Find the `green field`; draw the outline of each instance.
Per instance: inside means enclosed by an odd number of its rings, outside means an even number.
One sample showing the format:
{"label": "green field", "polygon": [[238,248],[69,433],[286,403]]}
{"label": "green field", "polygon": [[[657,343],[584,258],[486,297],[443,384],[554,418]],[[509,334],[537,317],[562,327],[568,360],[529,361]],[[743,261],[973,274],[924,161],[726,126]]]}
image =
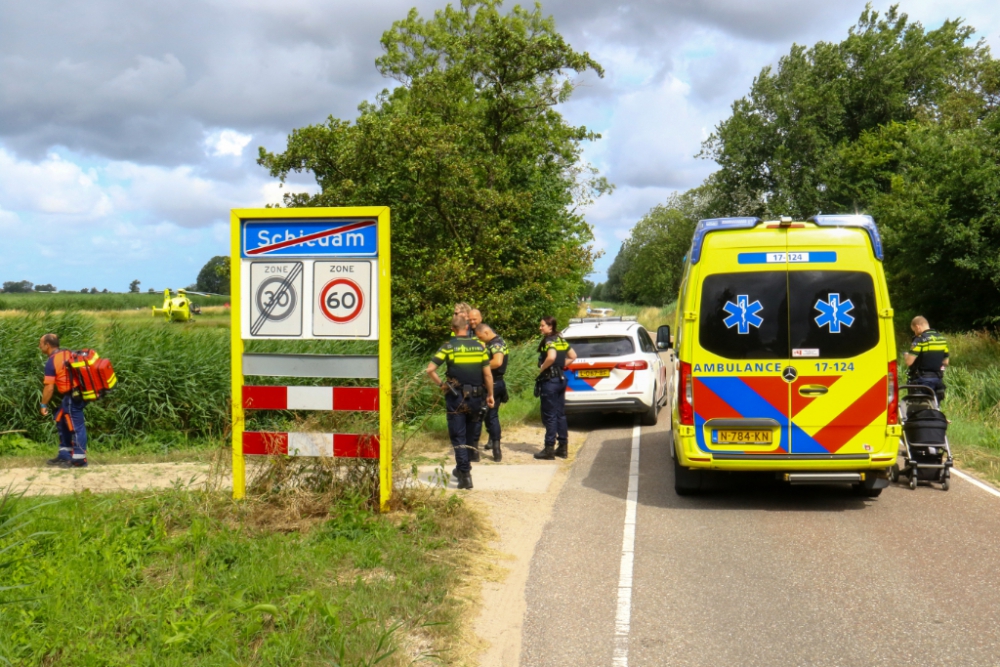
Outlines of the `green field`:
{"label": "green field", "polygon": [[[162,307],[163,299],[163,290],[153,293],[109,293],[87,294],[70,292],[48,293],[0,293],[0,311],[18,310],[31,312],[50,311],[102,311],[149,310],[153,306]],[[203,307],[222,306],[228,302],[230,298],[223,296],[206,297],[198,295],[190,295],[190,301]]]}

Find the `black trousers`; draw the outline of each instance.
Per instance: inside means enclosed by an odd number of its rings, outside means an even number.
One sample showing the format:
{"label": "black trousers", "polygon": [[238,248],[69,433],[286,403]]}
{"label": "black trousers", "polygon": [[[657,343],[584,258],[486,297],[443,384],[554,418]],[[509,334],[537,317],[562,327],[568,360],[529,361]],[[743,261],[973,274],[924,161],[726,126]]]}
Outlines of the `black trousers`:
{"label": "black trousers", "polygon": [[484,399],[480,397],[472,398],[457,397],[449,392],[446,396],[445,401],[447,413],[447,420],[450,439],[455,452],[456,467],[461,472],[467,472],[471,471],[470,448],[475,447],[476,443],[473,437],[478,435],[481,429],[481,411]]}
{"label": "black trousers", "polygon": [[558,445],[566,445],[568,441],[568,427],[565,412],[565,401],[566,381],[562,378],[555,378],[543,382],[540,388],[541,410],[541,416],[545,429],[544,447],[553,447],[558,441]]}
{"label": "black trousers", "polygon": [[[508,401],[508,393],[504,379],[494,379],[494,408],[488,408],[485,421],[489,439],[496,441],[501,441],[501,427],[499,417],[499,413],[500,405]],[[476,441],[478,444],[478,437]]]}

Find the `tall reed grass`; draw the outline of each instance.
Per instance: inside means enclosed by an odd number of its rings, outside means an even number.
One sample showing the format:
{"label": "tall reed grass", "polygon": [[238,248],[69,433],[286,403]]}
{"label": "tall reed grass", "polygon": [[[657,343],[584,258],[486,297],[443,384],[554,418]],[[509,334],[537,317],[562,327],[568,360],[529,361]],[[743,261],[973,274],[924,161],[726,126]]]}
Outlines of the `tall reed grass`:
{"label": "tall reed grass", "polygon": [[[22,431],[0,438],[0,455],[22,447],[25,440],[52,443],[57,439],[53,420],[40,417],[38,408],[45,357],[36,349],[39,338],[46,332],[58,332],[66,349],[92,348],[113,361],[119,382],[113,394],[87,407],[86,416],[91,441],[97,449],[117,449],[140,440],[148,443],[178,445],[227,437],[230,425],[230,344],[228,327],[196,327],[136,321],[132,318],[97,318],[80,312],[16,314],[0,317],[0,431]],[[423,371],[434,350],[398,344],[393,351],[394,422],[404,431],[422,427],[441,401],[440,392],[427,379]],[[375,431],[376,415],[274,411],[248,412],[248,428],[260,430],[293,430],[297,428],[342,431]],[[245,348],[249,352],[294,352],[375,354],[375,345],[367,342],[349,343],[330,341],[250,341]],[[536,373],[536,354],[532,343],[513,346],[506,378],[512,396],[530,395]],[[331,380],[257,377],[246,380],[258,384],[328,385]],[[338,386],[353,382],[340,380]]]}

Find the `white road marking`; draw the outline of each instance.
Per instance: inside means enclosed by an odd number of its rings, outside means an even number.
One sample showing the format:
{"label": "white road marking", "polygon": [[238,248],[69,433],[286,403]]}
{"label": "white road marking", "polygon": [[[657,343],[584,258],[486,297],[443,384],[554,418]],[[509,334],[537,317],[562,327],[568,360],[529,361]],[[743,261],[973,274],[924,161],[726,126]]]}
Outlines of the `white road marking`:
{"label": "white road marking", "polygon": [[640,438],[641,428],[637,420],[633,427],[630,464],[623,537],[615,628],[613,663],[613,667],[628,667],[628,647],[630,628],[631,600],[633,580],[634,548],[635,541],[639,467]]}
{"label": "white road marking", "polygon": [[1000,497],[1000,491],[957,469],[953,467],[952,472],[953,474],[995,496]]}

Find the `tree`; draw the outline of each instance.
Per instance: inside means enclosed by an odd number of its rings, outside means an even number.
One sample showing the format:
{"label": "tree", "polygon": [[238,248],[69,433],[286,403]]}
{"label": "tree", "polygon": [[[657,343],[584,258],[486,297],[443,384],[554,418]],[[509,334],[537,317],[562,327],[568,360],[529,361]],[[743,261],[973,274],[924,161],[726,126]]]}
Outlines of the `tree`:
{"label": "tree", "polygon": [[703,155],[719,162],[718,193],[728,203],[729,215],[793,216],[806,217],[821,211],[838,211],[844,203],[829,187],[838,172],[838,148],[885,124],[920,119],[941,120],[946,114],[955,123],[968,123],[985,113],[988,102],[979,94],[991,68],[988,48],[981,42],[970,46],[966,43],[975,30],[959,21],[946,21],[937,29],[928,31],[892,6],[883,18],[868,5],[846,39],[837,44],[820,42],[809,48],[796,45],[780,60],[776,71],[766,66],[752,84],[749,95],[734,102],[732,115],[718,126],[703,147]]}
{"label": "tree", "polygon": [[89,290],[86,288],[82,288],[80,291],[80,293],[87,294]]}
{"label": "tree", "polygon": [[140,293],[140,281],[137,279],[131,282],[129,286],[129,293]]}
{"label": "tree", "polygon": [[89,291],[90,294],[96,294],[98,293],[98,289],[95,287],[91,287]]}
{"label": "tree", "polygon": [[33,283],[24,279],[23,281],[7,281],[3,283],[3,291],[9,293],[26,293],[32,291]]}
{"label": "tree", "polygon": [[214,256],[203,267],[198,274],[195,289],[198,291],[220,294],[229,294],[230,281],[228,257],[224,256]]}
{"label": "tree", "polygon": [[936,326],[961,329],[1000,323],[1000,166],[1000,66],[983,42],[969,43],[975,29],[957,20],[944,22],[938,29],[926,30],[893,7],[882,17],[868,6],[843,42],[793,47],[774,70],[766,67],[754,82],[748,96],[734,102],[732,115],[721,123],[703,147],[703,155],[716,159],[721,167],[704,186],[712,215],[809,216],[819,211],[873,214],[883,238],[889,289],[896,312],[927,315]]}
{"label": "tree", "polygon": [[55,286],[51,284],[40,284],[34,286],[34,291],[39,292],[55,292],[57,291]]}
{"label": "tree", "polygon": [[599,137],[585,128],[568,125],[554,107],[568,99],[573,89],[568,73],[604,70],[587,54],[573,51],[537,6],[531,11],[516,6],[506,15],[499,13],[500,0],[463,0],[458,8],[449,5],[426,20],[413,10],[381,37],[385,53],[375,61],[381,73],[402,83],[362,106],[354,123],[330,117],[325,124],[294,130],[283,154],[260,151],[259,163],[283,181],[291,171],[312,171],[322,189],[318,195],[286,194],[286,206],[392,205],[394,336],[424,342],[445,336],[452,302],[470,301],[483,310],[491,323],[513,340],[534,336],[539,315],[570,316],[575,310],[575,298],[592,266],[591,231],[579,210],[610,187],[581,161],[581,143]]}
{"label": "tree", "polygon": [[153,288],[151,286],[148,290],[148,293],[154,293],[157,291]]}

